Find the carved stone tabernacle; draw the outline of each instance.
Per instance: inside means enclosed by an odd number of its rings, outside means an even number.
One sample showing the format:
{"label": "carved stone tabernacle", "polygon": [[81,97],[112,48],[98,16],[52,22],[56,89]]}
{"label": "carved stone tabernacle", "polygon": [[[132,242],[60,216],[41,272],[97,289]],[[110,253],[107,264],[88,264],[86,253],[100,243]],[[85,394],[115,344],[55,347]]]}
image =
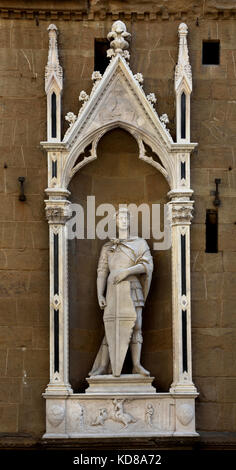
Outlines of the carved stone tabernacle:
{"label": "carved stone tabernacle", "polygon": [[[93,71],[90,91],[81,91],[79,95],[79,109],[72,110],[65,116],[69,126],[65,135],[61,139],[61,97],[63,86],[63,72],[59,62],[57,37],[58,31],[55,25],[49,25],[49,47],[48,62],[45,69],[45,89],[47,96],[47,142],[41,143],[48,155],[48,182],[46,206],[46,214],[49,224],[50,248],[50,381],[45,392],[47,424],[45,438],[83,438],[152,436],[196,436],[195,423],[195,400],[197,392],[192,380],[190,261],[190,228],[193,204],[190,183],[190,154],[197,144],[190,141],[190,97],[192,89],[192,75],[187,42],[188,27],[182,22],[179,27],[179,52],[175,75],[177,141],[175,143],[168,128],[169,119],[166,113],[158,115],[158,100],[151,89],[145,92],[143,75],[139,71],[134,75],[129,65],[130,50],[130,34],[122,21],[118,20],[112,26],[108,38],[110,45],[108,51],[109,63],[103,75],[98,71]],[[168,194],[171,221],[172,281],[173,381],[167,393],[159,393],[152,385],[153,378],[140,362],[142,342],[141,318],[152,275],[152,259],[147,241],[139,238],[134,239],[128,234],[105,243],[102,249],[98,267],[98,301],[104,312],[105,335],[92,368],[85,393],[74,393],[69,382],[69,345],[68,234],[68,220],[71,216],[68,186],[72,178],[81,168],[97,159],[97,146],[103,135],[118,127],[130,133],[137,142],[140,159],[162,173],[171,189]],[[121,374],[125,356],[129,346],[131,350],[133,368],[130,374]],[[153,152],[148,154],[147,148]]]}

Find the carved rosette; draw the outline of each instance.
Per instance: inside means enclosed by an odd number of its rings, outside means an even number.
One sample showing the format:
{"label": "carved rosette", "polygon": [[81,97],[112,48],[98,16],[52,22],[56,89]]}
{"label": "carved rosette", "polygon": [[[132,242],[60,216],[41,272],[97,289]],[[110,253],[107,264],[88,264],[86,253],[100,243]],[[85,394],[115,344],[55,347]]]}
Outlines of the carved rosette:
{"label": "carved rosette", "polygon": [[187,225],[191,224],[191,221],[193,217],[193,203],[192,201],[188,203],[175,204],[171,204],[172,212],[172,225]]}

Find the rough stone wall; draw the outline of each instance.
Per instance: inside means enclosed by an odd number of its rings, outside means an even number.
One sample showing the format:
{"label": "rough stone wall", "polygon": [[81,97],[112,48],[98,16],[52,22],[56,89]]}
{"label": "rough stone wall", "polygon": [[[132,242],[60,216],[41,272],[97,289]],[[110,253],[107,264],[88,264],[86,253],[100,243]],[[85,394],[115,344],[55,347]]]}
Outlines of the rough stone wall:
{"label": "rough stone wall", "polygon": [[[44,192],[47,182],[46,158],[40,147],[40,141],[46,137],[45,106],[43,68],[46,58],[47,37],[43,32],[45,25],[40,32],[29,23],[12,22],[1,20],[0,25],[0,115],[0,189],[1,193],[0,214],[1,226],[0,279],[0,432],[41,433],[44,428],[44,404],[41,395],[48,380],[48,261],[48,230],[44,214]],[[25,186],[26,202],[19,202],[19,175],[26,178]]]}
{"label": "rough stone wall", "polygon": [[[192,140],[199,142],[198,152],[191,159],[191,180],[194,191],[195,213],[192,229],[192,315],[193,337],[193,369],[195,381],[200,393],[197,406],[197,424],[199,429],[223,431],[236,431],[236,372],[235,365],[236,345],[235,312],[236,296],[235,292],[236,274],[236,220],[235,216],[236,196],[236,176],[235,159],[236,141],[235,137],[236,121],[236,101],[235,36],[235,21],[202,23],[199,28],[190,27],[190,50],[194,81],[194,89],[192,103]],[[205,223],[206,209],[213,209],[213,198],[209,193],[215,189],[215,178],[221,178],[220,196],[222,203],[218,210],[219,224],[218,253],[205,253]],[[201,40],[208,38],[220,39],[220,66],[201,66]]]}
{"label": "rough stone wall", "polygon": [[[90,77],[93,70],[93,39],[105,37],[114,18],[108,15],[97,19],[85,17],[83,21],[66,21],[65,14],[47,18],[45,12],[41,15],[8,13],[9,2],[1,1],[0,38],[0,136],[1,240],[0,265],[1,271],[0,294],[0,433],[32,433],[39,437],[44,433],[45,422],[44,401],[41,395],[48,382],[48,243],[47,224],[44,218],[44,189],[46,185],[46,157],[40,149],[39,142],[46,139],[46,102],[44,92],[44,69],[47,59],[48,38],[46,28],[50,22],[56,22],[60,32],[59,42],[61,63],[64,69],[63,115],[70,111],[77,112],[79,91],[83,89],[90,91],[91,84]],[[158,113],[169,113],[171,130],[174,137],[174,104],[173,77],[177,54],[177,28],[180,21],[185,20],[189,27],[189,46],[194,82],[192,101],[192,140],[199,142],[198,150],[192,157],[192,186],[195,192],[195,216],[192,227],[192,285],[193,363],[194,379],[200,393],[197,408],[197,429],[205,431],[236,431],[236,392],[235,345],[236,325],[234,313],[235,309],[236,230],[234,210],[236,193],[235,186],[236,74],[236,25],[233,14],[234,2],[210,1],[192,3],[200,13],[198,22],[193,16],[194,8],[183,16],[177,13],[192,2],[178,2],[180,9],[171,16],[162,9],[165,2],[157,2],[163,14],[144,17],[143,6],[153,13],[156,2],[135,2],[134,11],[139,12],[127,26],[132,35],[131,54],[131,66],[134,72],[142,72],[145,79],[145,91],[155,92],[158,98]],[[213,207],[210,192],[214,187],[215,177],[221,177],[220,193],[222,205],[219,209],[219,254],[205,254],[205,210]],[[201,42],[207,38],[221,40],[221,66],[201,66]],[[26,176],[25,191],[28,200],[24,203],[18,201],[19,187],[18,176]],[[117,2],[117,10],[127,8],[127,14],[131,12],[130,2]],[[100,2],[90,2],[94,10],[99,10]],[[203,3],[210,16],[203,16]],[[174,2],[168,2],[170,13],[174,7]],[[26,2],[26,7],[35,8],[35,4]],[[111,2],[104,2],[107,9],[111,8]],[[11,7],[19,7],[19,2],[11,3]]]}

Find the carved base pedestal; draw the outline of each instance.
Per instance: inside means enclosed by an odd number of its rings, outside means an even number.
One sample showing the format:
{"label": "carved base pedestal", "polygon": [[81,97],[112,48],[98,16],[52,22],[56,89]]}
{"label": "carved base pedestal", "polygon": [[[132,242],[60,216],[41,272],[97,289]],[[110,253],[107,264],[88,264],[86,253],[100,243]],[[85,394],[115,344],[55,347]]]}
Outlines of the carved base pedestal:
{"label": "carved base pedestal", "polygon": [[155,377],[147,377],[137,374],[123,374],[117,378],[112,375],[99,375],[90,377],[86,379],[89,385],[85,392],[87,394],[100,394],[113,393],[117,394],[132,393],[138,394],[143,393],[156,393],[156,389],[151,385]]}
{"label": "carved base pedestal", "polygon": [[155,393],[151,392],[127,393],[113,392],[107,393],[94,393],[93,388],[99,385],[90,384],[91,389],[89,393],[73,394],[65,396],[45,395],[47,407],[47,426],[44,438],[103,438],[159,436],[197,436],[195,429],[195,402],[196,394],[183,395],[170,393]]}

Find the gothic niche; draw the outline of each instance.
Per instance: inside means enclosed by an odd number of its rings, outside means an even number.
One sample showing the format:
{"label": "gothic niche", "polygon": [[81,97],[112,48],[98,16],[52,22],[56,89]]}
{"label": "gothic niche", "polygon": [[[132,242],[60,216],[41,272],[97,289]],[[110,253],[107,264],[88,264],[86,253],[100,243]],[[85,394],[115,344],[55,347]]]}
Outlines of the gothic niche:
{"label": "gothic niche", "polygon": [[[46,438],[80,438],[125,436],[196,436],[195,423],[195,399],[198,394],[192,379],[190,259],[190,228],[193,206],[190,178],[190,154],[197,144],[190,141],[190,97],[192,89],[192,75],[187,42],[188,27],[182,22],[178,29],[179,40],[178,59],[175,71],[176,121],[176,143],[171,137],[168,114],[158,115],[158,103],[155,94],[150,91],[146,93],[143,75],[139,72],[134,75],[129,65],[129,41],[131,36],[123,22],[119,20],[112,25],[107,37],[110,44],[107,54],[109,63],[103,74],[95,70],[92,74],[90,92],[83,90],[79,93],[80,109],[68,112],[65,117],[68,127],[62,140],[61,133],[61,99],[63,88],[63,71],[59,61],[57,41],[58,28],[52,24],[48,27],[49,37],[49,51],[45,74],[45,90],[47,97],[47,141],[41,143],[48,155],[48,181],[46,207],[46,215],[49,224],[50,274],[50,379],[44,395],[46,402]],[[147,235],[134,239],[129,232],[131,221],[130,214],[123,209],[113,216],[119,233],[107,241],[92,235],[94,229],[86,222],[94,220],[86,197],[95,197],[95,210],[102,203],[118,204],[145,203],[150,207],[158,203],[166,204],[169,223],[168,242],[162,250],[154,237]],[[80,205],[90,237],[68,240],[69,226],[73,217],[75,203]],[[83,232],[83,223],[80,218],[79,230]],[[97,278],[98,298],[96,291]]]}
{"label": "gothic niche", "polygon": [[[162,206],[168,202],[169,185],[163,175],[152,166],[139,159],[139,149],[136,141],[131,135],[119,127],[105,134],[99,142],[97,149],[98,158],[75,174],[71,181],[69,188],[71,194],[70,201],[83,206],[86,220],[87,214],[87,195],[95,195],[96,207],[103,202],[111,202],[117,209],[119,203],[134,203],[138,206],[145,201],[151,208],[151,204],[158,203]],[[91,368],[103,335],[103,326],[102,313],[97,302],[96,283],[96,268],[101,248],[105,241],[97,239],[94,240],[79,240],[75,238],[69,242],[69,285],[70,311],[70,381],[74,390],[83,392],[87,386],[86,375]],[[154,377],[158,378],[154,382],[159,391],[167,392],[172,380],[172,345],[171,294],[171,250],[157,251],[152,250],[154,240],[152,236],[148,243],[151,248],[154,264],[151,288],[143,312],[143,334],[144,338],[142,356],[144,364]],[[131,372],[132,366],[131,362],[130,351],[128,351],[123,370],[124,373]],[[78,364],[82,365],[78,371]],[[140,223],[140,236],[142,227]],[[81,266],[84,267],[81,273]]]}

